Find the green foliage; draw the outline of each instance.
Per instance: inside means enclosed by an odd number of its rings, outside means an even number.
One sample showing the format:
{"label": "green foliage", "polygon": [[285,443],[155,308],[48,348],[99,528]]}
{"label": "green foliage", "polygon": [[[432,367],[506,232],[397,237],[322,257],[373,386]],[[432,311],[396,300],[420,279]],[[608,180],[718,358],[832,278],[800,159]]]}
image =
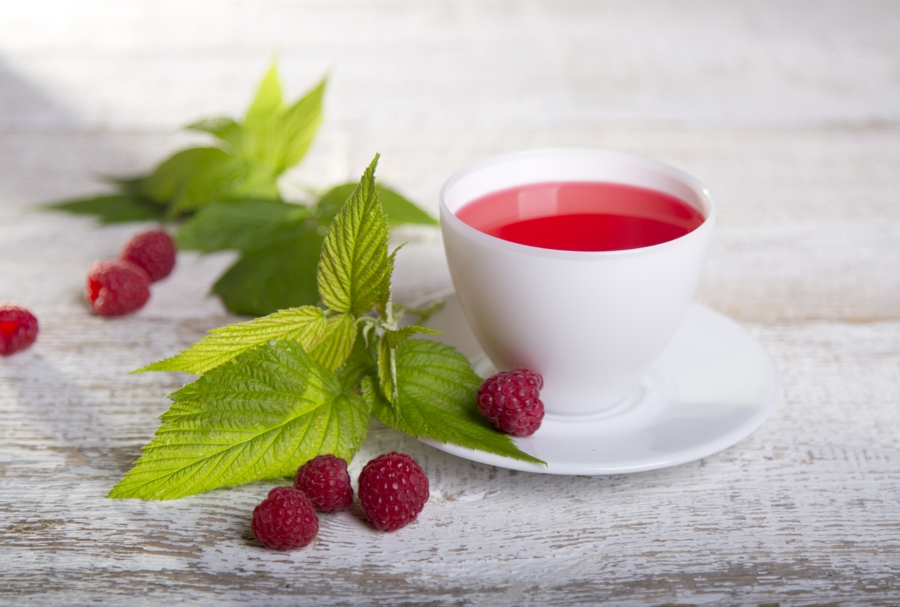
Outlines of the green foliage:
{"label": "green foliage", "polygon": [[177,234],[178,249],[211,252],[233,249],[244,251],[252,250],[270,241],[276,231],[285,224],[298,224],[302,220],[310,217],[311,211],[309,207],[278,201],[251,200],[213,204],[209,205],[185,222]]}
{"label": "green foliage", "polygon": [[[325,232],[340,209],[356,188],[356,184],[347,184],[329,190],[313,205],[293,204],[277,200],[250,200],[213,203],[205,207],[184,222],[176,237],[180,249],[207,252],[238,249],[243,255],[216,283],[213,290],[233,313],[261,316],[289,307],[317,304],[319,300],[315,274],[319,264],[319,255]],[[393,226],[409,223],[429,224],[435,221],[397,193],[376,184],[379,199],[385,197],[395,201],[388,213],[388,223]]]}
{"label": "green foliage", "polygon": [[[226,117],[202,120],[185,127],[192,130],[209,133],[221,142],[221,147],[195,147],[180,151],[161,163],[148,175],[118,182],[119,204],[133,209],[146,198],[165,208],[164,216],[170,220],[185,217],[213,203],[238,199],[279,200],[277,181],[282,172],[302,161],[311,144],[322,119],[322,101],[325,85],[324,80],[290,108],[284,108],[276,68],[274,64],[266,74],[242,124]],[[113,212],[109,207],[111,200],[94,212],[104,223],[153,219],[159,217],[132,212]],[[58,210],[91,214],[90,204],[50,206]]]}
{"label": "green foliage", "polygon": [[175,356],[151,364],[136,371],[138,373],[148,371],[177,371],[201,375],[214,368],[231,361],[248,350],[271,341],[289,340],[298,342],[308,351],[324,337],[327,322],[323,310],[310,306],[305,306],[281,311],[268,316],[215,329],[197,343]]}
{"label": "green foliage", "polygon": [[243,188],[250,175],[251,167],[244,165],[219,148],[209,147],[183,150],[160,164],[150,175],[143,179],[140,188],[141,194],[166,206],[170,216],[174,217],[196,209],[211,201],[226,199],[231,195]]}
{"label": "green foliage", "polygon": [[322,339],[311,348],[310,352],[313,357],[332,372],[337,371],[346,361],[350,355],[357,337],[357,318],[351,314],[337,314],[329,318]]}
{"label": "green foliage", "polygon": [[[377,183],[376,187],[383,211],[388,217],[390,229],[406,224],[413,224],[435,226],[439,225],[437,221],[413,203],[395,191],[381,185]],[[320,198],[318,205],[324,213],[331,209],[331,215],[334,215],[356,188],[357,183],[347,183],[333,188]]]}
{"label": "green foliage", "polygon": [[318,288],[324,304],[332,310],[359,315],[364,314],[374,307],[382,308],[387,304],[390,294],[390,283],[394,259],[388,252],[388,231],[386,217],[382,211],[374,184],[374,173],[378,159],[377,155],[366,171],[359,185],[335,218],[323,244],[318,270]]}
{"label": "green foliage", "polygon": [[211,134],[230,146],[233,149],[240,145],[241,131],[241,126],[231,118],[225,117],[205,119],[184,127],[188,130],[192,130]]}
{"label": "green foliage", "polygon": [[324,78],[318,85],[291,107],[279,114],[274,122],[274,132],[265,140],[270,143],[266,149],[264,158],[271,162],[279,174],[287,168],[299,163],[306,154],[322,120],[322,100],[326,82]]}
{"label": "green foliage", "polygon": [[273,64],[263,79],[255,97],[245,115],[243,132],[245,136],[244,148],[254,151],[254,156],[261,157],[265,141],[269,136],[275,119],[282,111],[284,106],[281,87],[277,72],[276,66]]}
{"label": "green foliage", "polygon": [[316,283],[316,269],[319,253],[324,237],[303,224],[281,224],[271,234],[271,241],[263,240],[244,251],[242,257],[213,285],[213,290],[231,311],[242,315],[259,316],[298,305],[316,305],[319,299]]}
{"label": "green foliage", "polygon": [[[261,316],[286,308],[319,303],[316,276],[322,240],[332,220],[357,187],[356,182],[333,187],[313,205],[292,204],[282,201],[277,182],[284,171],[300,162],[308,152],[321,122],[325,78],[292,105],[285,106],[275,64],[266,74],[242,122],[226,117],[205,119],[188,125],[186,129],[210,134],[218,140],[216,147],[195,147],[180,151],[159,164],[150,174],[130,179],[107,179],[118,189],[116,194],[47,205],[46,209],[96,216],[102,224],[147,220],[183,222],[175,238],[180,249],[207,252],[238,249],[242,257],[215,283],[213,290],[233,313]],[[406,224],[437,225],[435,220],[397,192],[378,185],[373,188],[379,195],[391,227]]]}
{"label": "green foliage", "polygon": [[[474,396],[480,383],[465,358],[448,346],[411,337],[436,331],[420,326],[398,327],[393,314],[404,309],[391,303],[391,278],[394,256],[387,251],[387,224],[375,183],[377,155],[323,237],[318,274],[318,292],[325,309],[309,306],[285,310],[258,319],[213,330],[197,344],[175,356],[146,366],[138,371],[187,371],[204,376],[171,395],[173,403],[156,435],[133,468],[109,495],[116,498],[172,499],[220,487],[293,474],[301,463],[321,453],[332,453],[349,460],[365,437],[370,415],[403,432],[533,462],[541,462],[517,449],[509,436],[499,433],[478,414]],[[276,229],[263,238],[268,242],[292,243]],[[204,247],[221,246],[197,234]],[[271,216],[294,211],[271,207]],[[249,248],[244,259],[261,250]],[[312,219],[295,219],[299,225]],[[232,217],[225,211],[217,217]]]}
{"label": "green foliage", "polygon": [[167,208],[149,199],[119,194],[115,194],[47,205],[43,208],[62,211],[74,214],[90,215],[95,217],[103,224],[109,224],[134,221],[161,220],[164,216]]}
{"label": "green foliage", "polygon": [[481,381],[471,368],[467,360],[454,349],[441,343],[419,339],[411,339],[402,343],[396,350],[396,382],[399,406],[392,406],[381,392],[367,388],[363,393],[376,418],[384,424],[415,437],[427,437],[442,442],[447,442],[474,449],[479,449],[512,458],[537,463],[543,462],[518,450],[508,435],[498,432],[478,411],[475,397]]}
{"label": "green foliage", "polygon": [[398,389],[397,352],[399,345],[416,334],[440,334],[439,331],[415,325],[410,325],[394,330],[388,326],[384,328],[378,346],[378,376],[382,394],[393,404],[397,404],[399,399]]}
{"label": "green foliage", "polygon": [[162,425],[136,464],[114,488],[109,496],[115,498],[174,499],[221,487],[233,486],[251,481],[292,475],[300,464],[320,453],[332,453],[349,461],[358,449],[367,431],[370,413],[367,402],[354,392],[344,391],[333,373],[312,359],[298,342],[282,341],[260,346],[209,372],[202,378],[171,395],[174,404],[162,417]]}

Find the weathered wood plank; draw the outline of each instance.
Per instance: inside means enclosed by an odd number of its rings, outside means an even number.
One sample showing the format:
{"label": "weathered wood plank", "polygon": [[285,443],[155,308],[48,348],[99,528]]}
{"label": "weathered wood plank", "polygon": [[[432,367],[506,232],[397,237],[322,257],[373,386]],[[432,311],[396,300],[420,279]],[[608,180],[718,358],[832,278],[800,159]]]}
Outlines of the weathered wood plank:
{"label": "weathered wood plank", "polygon": [[[873,604],[897,596],[900,554],[895,503],[900,499],[900,414],[895,405],[900,395],[900,323],[855,326],[829,323],[751,326],[771,350],[784,377],[784,403],[756,434],[720,455],[669,470],[618,477],[553,477],[511,472],[455,459],[383,428],[374,430],[353,469],[378,452],[400,448],[420,459],[433,482],[434,494],[419,522],[397,534],[381,534],[362,524],[359,510],[323,517],[321,536],[310,549],[286,555],[268,552],[254,544],[248,533],[248,513],[270,485],[261,483],[168,503],[104,500],[103,495],[134,459],[153,426],[163,392],[178,386],[177,380],[123,376],[115,354],[122,349],[96,335],[90,345],[96,358],[113,361],[91,382],[70,380],[33,352],[3,368],[0,461],[10,462],[0,475],[5,523],[0,529],[5,583],[48,605],[47,591],[59,591],[56,604],[66,604],[74,592],[122,600],[137,587],[148,587],[151,601],[172,592],[222,600],[281,595],[287,585],[306,596],[325,592],[316,604],[351,604],[364,583],[367,596],[379,601],[426,600],[480,604],[537,604],[561,592],[571,604],[609,597],[625,604],[672,601],[682,595],[692,602],[763,602],[772,594],[828,597],[837,601],[865,598]],[[148,333],[159,323],[142,322]]]}
{"label": "weathered wood plank", "polygon": [[[0,361],[0,603],[17,605],[158,604],[476,605],[617,604],[621,605],[900,604],[900,247],[900,10],[891,2],[534,2],[240,1],[136,2],[42,0],[0,5],[0,298],[24,301],[39,315],[42,335],[32,350]],[[232,257],[182,255],[174,276],[155,286],[149,306],[133,316],[110,321],[90,316],[80,298],[84,275],[92,260],[113,256],[137,226],[97,229],[87,220],[33,212],[36,203],[97,191],[93,175],[137,173],[196,137],[173,131],[199,115],[241,112],[274,47],[279,47],[288,93],[294,95],[333,66],[325,125],[305,165],[286,179],[289,191],[355,178],[377,150],[382,153],[381,176],[435,213],[437,191],[449,172],[483,156],[530,147],[573,145],[613,148],[653,157],[683,168],[707,182],[720,204],[720,223],[698,298],[744,323],[769,348],[783,377],[783,399],[770,420],[743,442],[711,458],[670,469],[618,477],[554,477],[511,472],[454,458],[375,424],[352,471],[373,455],[393,449],[409,452],[425,466],[434,493],[419,521],[395,534],[375,532],[358,509],[324,517],[314,545],[286,555],[263,550],[249,532],[249,513],[272,484],[258,483],[167,503],[107,500],[104,496],[138,456],[168,404],[165,396],[191,378],[175,374],[128,375],[128,371],[185,347],[211,328],[234,320],[207,291]],[[397,266],[397,296],[408,301],[450,285],[437,231],[411,228],[394,235],[408,241]]]}

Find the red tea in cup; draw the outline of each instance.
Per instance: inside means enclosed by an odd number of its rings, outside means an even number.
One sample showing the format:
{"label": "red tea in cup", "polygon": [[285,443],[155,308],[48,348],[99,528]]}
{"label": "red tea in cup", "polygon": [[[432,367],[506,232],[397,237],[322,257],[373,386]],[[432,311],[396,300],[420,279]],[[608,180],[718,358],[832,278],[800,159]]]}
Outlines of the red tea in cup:
{"label": "red tea in cup", "polygon": [[510,242],[541,248],[574,251],[613,251],[647,247],[667,242],[688,234],[703,223],[704,217],[696,208],[666,193],[631,185],[601,182],[550,182],[524,185],[489,194],[464,205],[456,214],[461,221],[482,232]]}
{"label": "red tea in cup", "polygon": [[539,372],[545,380],[541,395],[547,415],[576,419],[585,415],[604,415],[641,389],[641,379],[675,334],[689,306],[698,283],[715,221],[715,204],[707,189],[691,176],[661,163],[612,151],[571,148],[520,151],[482,160],[457,171],[443,186],[440,200],[442,233],[450,273],[462,311],[480,346],[496,368],[506,370],[520,366]]}

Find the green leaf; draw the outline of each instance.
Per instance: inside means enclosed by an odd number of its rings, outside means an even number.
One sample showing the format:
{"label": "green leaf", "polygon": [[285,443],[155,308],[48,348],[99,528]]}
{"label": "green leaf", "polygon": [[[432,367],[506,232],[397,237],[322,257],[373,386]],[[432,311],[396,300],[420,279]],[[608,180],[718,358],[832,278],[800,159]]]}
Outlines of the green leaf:
{"label": "green leaf", "polygon": [[232,249],[245,250],[257,248],[268,240],[285,222],[298,220],[311,216],[311,211],[309,207],[277,201],[253,201],[218,202],[207,206],[185,222],[177,233],[176,239],[180,250],[195,250],[209,252]]}
{"label": "green leaf", "polygon": [[441,343],[411,338],[401,344],[396,351],[398,406],[394,407],[372,386],[363,381],[363,394],[373,408],[373,414],[384,424],[416,437],[425,437],[524,461],[545,463],[519,450],[508,435],[498,432],[478,411],[475,398],[482,380],[472,371],[467,360],[454,349]]}
{"label": "green leaf", "polygon": [[[252,162],[245,168],[238,169],[235,174],[236,178],[232,183],[232,189],[221,199],[225,200],[246,199],[275,200],[281,199],[277,183],[278,174],[267,164],[258,162]],[[235,160],[235,166],[241,166],[239,160]]]}
{"label": "green leaf", "polygon": [[269,234],[266,243],[245,253],[213,286],[213,292],[221,298],[230,311],[241,315],[263,316],[281,309],[305,305],[316,305],[319,300],[316,271],[320,250],[324,237],[318,233],[315,222],[307,222],[283,224]]}
{"label": "green leaf", "polygon": [[322,99],[326,81],[324,78],[320,83],[277,118],[274,132],[267,137],[273,143],[262,148],[268,152],[263,154],[264,158],[273,162],[276,172],[280,174],[286,169],[299,163],[306,154],[322,121]]}
{"label": "green leaf", "polygon": [[[379,184],[375,184],[383,210],[388,215],[390,229],[405,224],[439,225],[437,221],[400,194]],[[344,203],[356,189],[357,184],[353,182],[337,186],[322,195],[317,204],[323,214],[336,214]]]}
{"label": "green leaf", "polygon": [[328,318],[326,327],[321,338],[309,351],[310,355],[319,363],[333,372],[339,369],[347,360],[350,355],[357,337],[357,328],[356,318],[349,314],[338,314]]}
{"label": "green leaf", "polygon": [[373,344],[367,344],[365,339],[357,338],[347,360],[336,374],[343,391],[358,391],[364,378],[377,376],[377,370],[376,357],[373,352]]}
{"label": "green leaf", "polygon": [[161,164],[141,184],[142,194],[156,201],[170,205],[172,214],[195,209],[207,203],[225,199],[235,194],[248,179],[250,175],[250,167],[238,162],[221,149],[210,147],[206,148],[190,148],[177,153]]}
{"label": "green leaf", "polygon": [[143,183],[147,176],[125,177],[124,178],[111,176],[100,176],[99,180],[116,186],[120,193],[132,197],[140,197]]}
{"label": "green leaf", "polygon": [[387,332],[380,337],[378,344],[378,358],[377,362],[379,386],[382,394],[391,404],[396,406],[399,399],[397,381],[396,355],[395,348],[390,347]]}
{"label": "green leaf", "polygon": [[255,98],[246,114],[243,127],[249,137],[261,143],[268,135],[269,131],[277,116],[283,108],[282,91],[277,72],[277,67],[274,62],[261,82]]}
{"label": "green leaf", "polygon": [[384,211],[387,215],[392,229],[400,225],[409,224],[415,224],[436,226],[440,224],[433,218],[413,203],[395,191],[379,185],[377,187],[379,194],[379,198]]}
{"label": "green leaf", "polygon": [[261,84],[256,97],[247,113],[240,135],[239,144],[233,144],[236,155],[249,165],[264,167],[258,170],[276,177],[286,169],[298,163],[307,153],[322,120],[322,98],[325,86],[325,79],[290,107],[285,109],[276,67],[274,63]]}
{"label": "green leaf", "polygon": [[350,182],[332,188],[320,196],[316,204],[317,208],[321,214],[332,217],[336,215],[354,192],[358,186],[358,182]]}
{"label": "green leaf", "polygon": [[379,340],[378,351],[378,374],[379,382],[383,395],[395,406],[398,400],[396,356],[396,349],[403,342],[416,334],[440,334],[441,332],[436,330],[419,326],[410,325],[397,330],[386,329]]}
{"label": "green leaf", "polygon": [[108,224],[137,221],[159,220],[165,215],[165,207],[148,200],[126,195],[108,195],[42,206],[43,209],[62,211],[75,214],[93,215],[103,224]]}
{"label": "green leaf", "polygon": [[331,225],[322,247],[317,276],[319,293],[324,304],[332,310],[360,315],[367,313],[374,307],[384,307],[390,296],[390,283],[394,259],[388,252],[388,232],[386,218],[382,211],[374,185],[374,174],[378,159],[377,155],[362,176],[359,184]]}
{"label": "green leaf", "polygon": [[163,423],[137,463],[111,491],[111,498],[175,499],[217,488],[292,475],[301,463],[319,454],[331,453],[350,461],[366,434],[370,412],[367,402],[356,394],[341,392],[339,383],[333,374],[310,358],[299,345],[292,342],[276,342],[251,350],[171,395],[174,404],[162,417]]}
{"label": "green leaf", "polygon": [[394,319],[400,319],[407,315],[415,316],[418,324],[423,324],[435,314],[443,309],[445,303],[443,299],[439,298],[423,306],[419,307],[408,306],[395,303],[392,303],[393,315]]}
{"label": "green leaf", "polygon": [[221,140],[236,148],[241,145],[241,138],[242,128],[233,119],[226,117],[217,117],[198,121],[185,127],[185,129],[209,133],[215,136]]}
{"label": "green leaf", "polygon": [[312,306],[304,306],[280,311],[251,321],[228,325],[212,330],[197,343],[175,356],[153,363],[134,372],[138,373],[152,371],[175,371],[202,375],[208,371],[229,362],[246,351],[260,345],[274,341],[293,340],[301,344],[307,351],[322,340],[326,333],[327,322],[323,310]]}
{"label": "green leaf", "polygon": [[425,334],[438,335],[443,333],[437,330],[425,327],[413,325],[409,325],[396,330],[386,330],[383,335],[390,347],[396,349],[402,343],[416,334]]}
{"label": "green leaf", "polygon": [[219,148],[207,147],[197,147],[183,150],[173,155],[158,165],[151,174],[144,178],[139,184],[142,194],[161,203],[168,203],[183,194],[183,190],[189,185],[198,173],[206,173],[210,167],[214,167],[231,160],[228,154]]}

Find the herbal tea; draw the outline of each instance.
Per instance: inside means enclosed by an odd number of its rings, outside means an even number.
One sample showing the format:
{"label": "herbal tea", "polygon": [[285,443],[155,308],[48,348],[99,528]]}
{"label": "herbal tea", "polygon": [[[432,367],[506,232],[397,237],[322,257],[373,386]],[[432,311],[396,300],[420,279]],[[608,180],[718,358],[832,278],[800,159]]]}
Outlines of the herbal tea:
{"label": "herbal tea", "polygon": [[621,184],[598,182],[556,182],[525,185],[493,193],[466,204],[455,214],[462,222],[487,234],[515,243],[542,248],[575,251],[612,251],[646,247],[666,242],[688,234],[703,223],[704,217],[698,210],[673,196],[653,190]]}

